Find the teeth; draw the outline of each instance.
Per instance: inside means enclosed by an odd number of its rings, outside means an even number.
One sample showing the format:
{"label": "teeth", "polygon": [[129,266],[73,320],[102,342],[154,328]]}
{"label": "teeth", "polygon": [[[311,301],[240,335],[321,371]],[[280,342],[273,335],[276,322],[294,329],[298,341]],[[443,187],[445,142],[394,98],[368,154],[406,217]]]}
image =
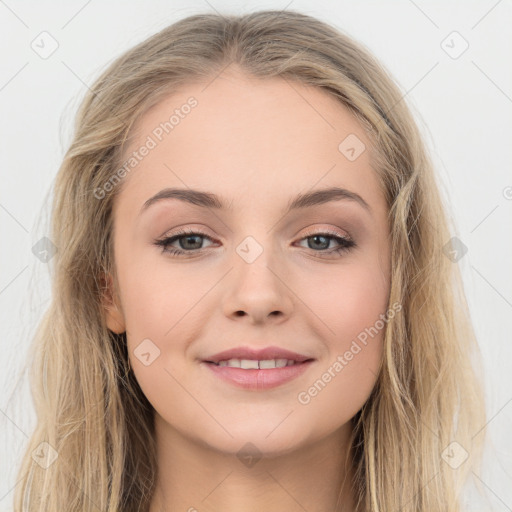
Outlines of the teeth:
{"label": "teeth", "polygon": [[293,360],[281,359],[263,360],[257,361],[259,360],[239,359],[229,359],[231,360],[220,361],[217,366],[224,366],[240,368],[245,369],[264,369],[281,368],[287,366],[291,366],[297,363]]}
{"label": "teeth", "polygon": [[286,366],[286,359],[284,365],[283,365],[279,363],[283,361],[283,359],[280,359],[276,360],[265,360],[259,361],[259,368],[262,369],[274,368],[279,367]]}
{"label": "teeth", "polygon": [[243,359],[241,360],[240,361],[240,367],[244,369],[258,369],[259,367],[259,361],[257,360],[251,360]]}

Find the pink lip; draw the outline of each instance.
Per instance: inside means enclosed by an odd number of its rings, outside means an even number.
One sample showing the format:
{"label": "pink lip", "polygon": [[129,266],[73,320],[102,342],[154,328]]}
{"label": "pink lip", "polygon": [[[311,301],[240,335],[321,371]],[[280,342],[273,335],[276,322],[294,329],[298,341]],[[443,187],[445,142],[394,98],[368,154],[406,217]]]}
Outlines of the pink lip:
{"label": "pink lip", "polygon": [[224,360],[235,359],[269,360],[274,359],[284,359],[293,360],[297,362],[303,362],[314,358],[274,346],[270,346],[263,349],[255,349],[248,347],[238,347],[218,353],[204,360],[207,362],[217,363]]}
{"label": "pink lip", "polygon": [[[254,349],[247,347],[239,347],[221,352],[214,355],[203,361],[203,364],[211,370],[217,376],[230,383],[242,388],[258,390],[273,388],[283,384],[299,376],[306,371],[309,366],[313,363],[314,359],[305,355],[277,347],[272,346],[261,349]],[[281,359],[294,360],[295,364],[291,366],[287,366],[279,368],[261,369],[243,369],[234,367],[222,366],[218,366],[218,361],[224,361],[230,359],[239,359],[262,360]]]}
{"label": "pink lip", "polygon": [[309,366],[313,363],[313,359],[304,362],[280,368],[262,369],[243,369],[234,367],[222,366],[218,366],[211,362],[205,362],[203,363],[219,377],[228,382],[245,389],[261,390],[276,387],[285,383],[297,377],[306,371]]}

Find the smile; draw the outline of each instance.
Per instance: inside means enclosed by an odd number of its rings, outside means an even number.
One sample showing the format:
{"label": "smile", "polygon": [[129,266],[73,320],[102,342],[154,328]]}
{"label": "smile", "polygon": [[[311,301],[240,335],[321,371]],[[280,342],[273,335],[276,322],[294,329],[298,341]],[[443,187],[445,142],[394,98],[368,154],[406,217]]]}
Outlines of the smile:
{"label": "smile", "polygon": [[240,368],[245,369],[260,369],[281,368],[287,366],[291,366],[297,363],[295,360],[281,359],[260,360],[242,359],[229,359],[229,360],[218,361],[218,366],[224,366]]}
{"label": "smile", "polygon": [[268,360],[228,359],[218,363],[210,362],[200,363],[205,366],[212,372],[214,376],[225,382],[238,387],[249,390],[262,390],[274,388],[284,384],[302,375],[313,364],[314,360],[310,359],[303,362],[299,362],[294,360],[280,359]]}

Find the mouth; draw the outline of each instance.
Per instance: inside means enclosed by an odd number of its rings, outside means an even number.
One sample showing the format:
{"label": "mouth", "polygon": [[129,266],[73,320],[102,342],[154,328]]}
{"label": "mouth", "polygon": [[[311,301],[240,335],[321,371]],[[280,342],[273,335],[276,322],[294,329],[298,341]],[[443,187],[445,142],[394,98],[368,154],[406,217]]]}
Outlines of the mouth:
{"label": "mouth", "polygon": [[293,359],[280,358],[276,359],[265,359],[261,360],[232,358],[230,359],[221,360],[217,362],[213,361],[203,361],[206,363],[214,365],[219,367],[238,368],[245,370],[261,370],[281,368],[298,365],[312,361],[312,358],[301,361]]}
{"label": "mouth", "polygon": [[304,362],[313,358],[309,356],[275,346],[271,346],[258,349],[247,346],[240,346],[220,352],[205,359],[205,362],[213,363],[217,365],[249,369],[278,368],[292,365]]}
{"label": "mouth", "polygon": [[315,359],[309,356],[278,347],[272,346],[261,349],[246,346],[233,348],[216,354],[202,361],[202,366],[208,368],[211,373],[222,381],[247,390],[263,390],[280,386],[300,376],[314,363]]}

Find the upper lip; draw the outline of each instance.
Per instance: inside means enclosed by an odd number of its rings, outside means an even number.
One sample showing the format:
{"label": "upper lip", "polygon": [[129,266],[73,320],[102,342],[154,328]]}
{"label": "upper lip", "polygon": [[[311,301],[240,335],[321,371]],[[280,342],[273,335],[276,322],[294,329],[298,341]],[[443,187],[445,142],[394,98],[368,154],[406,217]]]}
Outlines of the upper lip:
{"label": "upper lip", "polygon": [[297,362],[303,362],[312,359],[311,357],[281,348],[275,346],[271,346],[261,349],[257,349],[249,347],[238,347],[223,351],[216,354],[205,359],[206,362],[218,363],[225,360],[234,359],[270,360],[275,359],[282,359],[293,360]]}

